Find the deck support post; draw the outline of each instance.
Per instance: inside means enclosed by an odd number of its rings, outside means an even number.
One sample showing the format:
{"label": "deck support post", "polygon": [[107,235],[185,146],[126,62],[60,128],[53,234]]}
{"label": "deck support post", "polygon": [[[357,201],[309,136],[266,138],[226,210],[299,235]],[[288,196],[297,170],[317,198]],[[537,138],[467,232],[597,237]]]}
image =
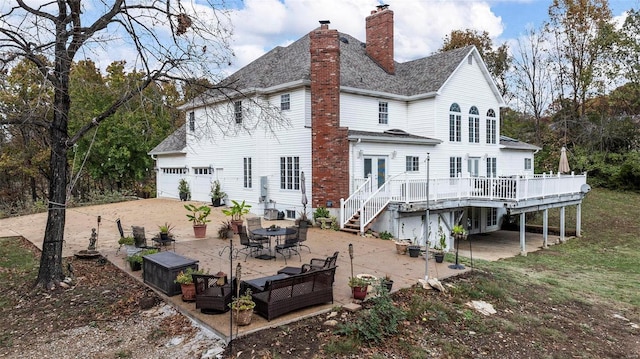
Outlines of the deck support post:
{"label": "deck support post", "polygon": [[525,214],[524,212],[520,214],[520,233],[519,231],[520,237],[520,253],[523,257],[527,255],[526,249],[525,236],[526,223]]}
{"label": "deck support post", "polygon": [[581,203],[580,203],[576,205],[576,237],[581,237]]}
{"label": "deck support post", "polygon": [[562,206],[560,209],[560,242],[563,243],[566,241],[565,234],[565,206]]}
{"label": "deck support post", "polygon": [[544,209],[543,212],[543,248],[548,248],[548,209]]}

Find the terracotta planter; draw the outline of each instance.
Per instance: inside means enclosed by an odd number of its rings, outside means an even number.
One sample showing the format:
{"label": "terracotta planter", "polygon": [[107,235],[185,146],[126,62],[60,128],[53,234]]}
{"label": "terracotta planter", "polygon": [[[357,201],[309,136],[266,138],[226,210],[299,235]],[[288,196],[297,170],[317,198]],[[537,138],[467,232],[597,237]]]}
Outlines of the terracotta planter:
{"label": "terracotta planter", "polygon": [[396,249],[397,253],[402,255],[406,254],[407,250],[407,248],[409,245],[409,243],[397,242],[395,242]]}
{"label": "terracotta planter", "polygon": [[231,220],[232,230],[233,228],[234,234],[238,234],[239,232],[240,227],[243,225],[243,221],[241,220]]}
{"label": "terracotta planter", "polygon": [[238,326],[245,326],[250,324],[251,322],[253,313],[253,309],[249,309],[251,310],[232,310],[234,320]]}
{"label": "terracotta planter", "polygon": [[352,292],[354,299],[360,300],[364,300],[366,296],[367,292],[368,286],[363,286],[365,287],[352,287]]}
{"label": "terracotta planter", "polygon": [[194,233],[195,238],[205,238],[206,236],[206,228],[207,228],[206,224],[202,225],[193,225]]}
{"label": "terracotta planter", "polygon": [[185,301],[195,301],[195,296],[196,292],[194,283],[190,283],[192,284],[181,284],[182,300]]}

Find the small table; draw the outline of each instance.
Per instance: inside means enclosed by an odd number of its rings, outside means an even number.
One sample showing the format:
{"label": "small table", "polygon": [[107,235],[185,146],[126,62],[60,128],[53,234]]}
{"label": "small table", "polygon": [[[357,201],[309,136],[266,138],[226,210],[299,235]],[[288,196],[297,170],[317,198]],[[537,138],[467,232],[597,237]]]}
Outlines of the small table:
{"label": "small table", "polygon": [[275,237],[277,242],[281,236],[291,235],[295,233],[295,230],[291,228],[278,228],[274,229],[266,228],[258,228],[260,229],[253,230],[252,234],[269,238],[269,254],[261,254],[255,258],[268,260],[275,259],[275,255],[271,255],[271,238]]}
{"label": "small table", "polygon": [[283,274],[279,274],[271,276],[263,277],[245,281],[242,281],[241,286],[241,290],[243,294],[247,289],[251,289],[252,293],[258,293],[263,292],[267,281],[281,279],[289,277],[289,275]]}
{"label": "small table", "polygon": [[148,284],[169,296],[180,294],[181,290],[180,284],[174,282],[178,273],[185,270],[190,267],[197,271],[199,261],[181,256],[173,252],[166,251],[150,255],[143,256],[143,277],[144,283]]}

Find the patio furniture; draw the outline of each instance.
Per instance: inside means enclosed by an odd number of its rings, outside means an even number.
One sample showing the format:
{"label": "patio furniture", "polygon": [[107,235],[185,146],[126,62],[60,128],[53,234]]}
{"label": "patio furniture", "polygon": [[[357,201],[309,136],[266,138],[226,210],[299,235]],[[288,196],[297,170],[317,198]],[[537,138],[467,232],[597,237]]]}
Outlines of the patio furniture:
{"label": "patio furniture", "polygon": [[298,250],[299,242],[298,231],[296,231],[295,227],[288,227],[287,229],[291,231],[291,234],[285,236],[285,239],[283,243],[280,243],[275,246],[275,251],[283,256],[286,265],[287,258],[284,253],[286,251],[291,258],[293,252],[297,253],[301,262],[301,256]]}
{"label": "patio furniture", "polygon": [[307,225],[300,225],[298,229],[297,235],[298,239],[298,249],[299,251],[301,247],[306,247],[309,251],[311,254],[310,247],[302,243],[307,240],[307,233],[308,229]]}
{"label": "patio furniture", "polygon": [[275,258],[275,256],[271,255],[271,239],[276,237],[276,242],[279,244],[281,237],[286,237],[296,233],[295,227],[279,228],[280,227],[272,228],[260,228],[253,231],[253,234],[264,236],[269,238],[269,254],[263,254],[255,258],[266,259],[270,260]]}
{"label": "patio furniture", "polygon": [[[269,321],[284,314],[303,308],[330,302],[333,303],[333,286],[336,267],[331,268],[316,270],[279,279],[269,280],[265,282],[264,291],[252,294],[253,299],[256,304],[255,311]],[[285,276],[283,273],[279,276]]]}
{"label": "patio furniture", "polygon": [[152,241],[157,244],[157,245],[160,249],[164,247],[166,248],[168,245],[172,244],[174,253],[175,251],[175,244],[176,240],[172,237],[174,236],[170,234],[165,238],[164,239],[158,234],[152,238]]}
{"label": "patio furniture", "polygon": [[244,252],[246,253],[245,262],[250,253],[256,253],[263,250],[264,246],[260,243],[251,241],[247,233],[245,226],[240,226],[239,234],[240,240],[240,244],[244,246],[240,249],[239,249],[237,253]]}
{"label": "patio furniture", "polygon": [[250,218],[246,218],[247,228],[247,232],[250,240],[263,244],[269,242],[269,237],[255,234],[252,231],[263,228],[261,222],[261,217],[252,217]]}
{"label": "patio furniture", "polygon": [[178,255],[174,252],[165,251],[159,253],[143,256],[143,277],[144,283],[148,284],[169,296],[180,294],[181,290],[180,284],[174,282],[178,273],[185,270],[190,267],[197,271],[199,261]]}
{"label": "patio furniture", "polygon": [[304,273],[311,270],[324,269],[334,267],[336,266],[337,258],[339,253],[337,250],[333,255],[324,259],[320,258],[312,258],[309,263],[305,263],[300,267],[285,267],[277,271],[278,274],[282,274],[293,275]]}
{"label": "patio furniture", "polygon": [[269,281],[287,278],[290,275],[284,274],[278,274],[270,276],[262,277],[244,281],[241,282],[241,293],[245,293],[248,288],[254,293],[259,293],[264,291],[266,283]]}
{"label": "patio furniture", "polygon": [[228,311],[230,303],[237,284],[235,278],[229,283],[227,275],[222,276],[202,274],[192,274],[193,281],[195,285],[196,294],[195,295],[195,303],[196,309],[200,309],[203,314],[220,313]]}

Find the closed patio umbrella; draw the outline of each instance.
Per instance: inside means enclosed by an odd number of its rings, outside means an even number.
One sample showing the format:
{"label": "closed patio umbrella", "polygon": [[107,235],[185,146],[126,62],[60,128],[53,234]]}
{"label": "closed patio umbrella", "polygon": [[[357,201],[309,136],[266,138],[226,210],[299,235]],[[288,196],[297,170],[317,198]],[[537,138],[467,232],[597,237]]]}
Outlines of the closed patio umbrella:
{"label": "closed patio umbrella", "polygon": [[301,172],[300,177],[300,182],[302,197],[301,202],[303,206],[304,210],[304,215],[306,215],[306,205],[308,204],[308,200],[306,195],[306,191],[305,178],[304,172]]}
{"label": "closed patio umbrella", "polygon": [[568,162],[566,151],[566,149],[563,145],[561,152],[559,163],[558,172],[561,173],[568,173],[570,172],[570,168]]}

